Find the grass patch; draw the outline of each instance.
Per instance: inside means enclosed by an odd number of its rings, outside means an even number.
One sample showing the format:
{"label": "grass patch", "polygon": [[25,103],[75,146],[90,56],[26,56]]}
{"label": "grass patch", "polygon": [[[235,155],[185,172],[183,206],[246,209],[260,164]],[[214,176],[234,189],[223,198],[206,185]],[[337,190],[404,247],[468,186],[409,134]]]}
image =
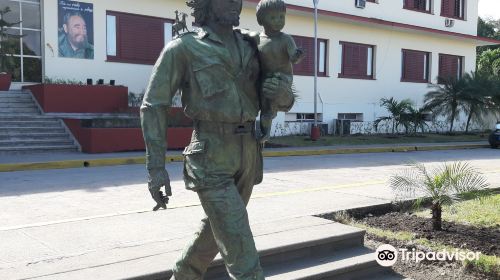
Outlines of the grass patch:
{"label": "grass patch", "polygon": [[[444,207],[443,212],[443,220],[451,222],[482,227],[500,227],[500,194],[497,194],[478,199],[469,200],[456,203],[453,205]],[[430,210],[422,210],[414,214],[426,218],[431,218]]]}
{"label": "grass patch", "polygon": [[311,141],[309,136],[289,136],[275,137],[271,138],[269,142],[270,146],[274,145],[283,146],[301,147],[310,146],[325,146],[348,145],[360,145],[383,144],[399,144],[422,143],[435,143],[458,142],[465,142],[487,140],[488,135],[484,134],[458,134],[454,135],[436,134],[419,134],[417,135],[361,135],[337,136],[323,136],[317,141]]}

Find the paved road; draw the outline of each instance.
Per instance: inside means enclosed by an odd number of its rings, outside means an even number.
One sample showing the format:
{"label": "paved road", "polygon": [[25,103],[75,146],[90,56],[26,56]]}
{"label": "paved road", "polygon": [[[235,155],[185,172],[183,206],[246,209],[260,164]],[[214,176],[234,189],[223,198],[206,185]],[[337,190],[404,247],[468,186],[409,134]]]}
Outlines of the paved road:
{"label": "paved road", "polygon": [[[166,242],[172,238],[183,237],[191,234],[203,213],[194,193],[184,190],[182,179],[182,163],[173,163],[168,165],[171,176],[174,195],[168,211],[150,212],[153,205],[144,183],[146,174],[144,166],[135,165],[56,170],[9,172],[0,174],[0,279],[9,279],[18,272],[25,277],[54,272],[60,262],[62,271],[97,265],[101,260],[94,258],[83,261],[78,257],[120,249],[124,249],[115,257],[140,256],[148,254],[150,246],[156,242]],[[314,156],[266,158],[264,183],[255,187],[248,213],[253,224],[276,221],[281,219],[329,212],[342,209],[391,201],[395,197],[387,185],[388,178],[412,160],[434,165],[444,161],[468,161],[483,172],[493,187],[500,187],[500,150],[475,149],[442,151]],[[117,261],[111,256],[107,255],[107,262]]]}

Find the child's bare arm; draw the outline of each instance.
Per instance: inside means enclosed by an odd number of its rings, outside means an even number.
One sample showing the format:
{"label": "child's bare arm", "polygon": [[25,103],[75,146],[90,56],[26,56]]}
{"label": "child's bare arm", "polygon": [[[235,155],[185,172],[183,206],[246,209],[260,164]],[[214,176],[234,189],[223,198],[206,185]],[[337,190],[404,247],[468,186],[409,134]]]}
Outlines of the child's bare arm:
{"label": "child's bare arm", "polygon": [[293,64],[297,64],[300,63],[305,56],[305,50],[301,48],[297,48],[295,52],[291,57],[290,59]]}

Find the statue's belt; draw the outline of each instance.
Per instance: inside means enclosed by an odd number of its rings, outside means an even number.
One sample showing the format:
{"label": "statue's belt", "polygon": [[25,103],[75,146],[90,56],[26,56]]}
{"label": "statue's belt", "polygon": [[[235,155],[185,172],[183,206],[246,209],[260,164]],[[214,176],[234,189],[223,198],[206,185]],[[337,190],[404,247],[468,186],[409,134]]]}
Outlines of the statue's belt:
{"label": "statue's belt", "polygon": [[249,134],[255,132],[255,121],[240,123],[228,123],[218,122],[204,121],[194,120],[194,128],[196,131],[203,132],[222,134]]}

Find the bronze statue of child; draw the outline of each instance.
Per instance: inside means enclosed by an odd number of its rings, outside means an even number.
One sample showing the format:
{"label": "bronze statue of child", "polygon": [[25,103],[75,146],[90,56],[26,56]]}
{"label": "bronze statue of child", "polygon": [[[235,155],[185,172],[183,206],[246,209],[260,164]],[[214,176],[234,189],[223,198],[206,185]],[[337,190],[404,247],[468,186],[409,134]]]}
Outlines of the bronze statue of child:
{"label": "bronze statue of child", "polygon": [[[281,32],[285,25],[286,5],[283,0],[261,0],[257,6],[257,20],[259,24],[264,27],[264,31],[260,33],[256,36],[261,66],[261,73],[263,78],[267,78],[271,77],[284,80],[293,81],[293,64],[299,63],[304,56],[304,51],[297,47],[291,35]],[[272,121],[276,116],[277,110],[271,106],[271,103],[267,98],[261,97],[261,104],[260,127],[262,133],[261,142],[263,143],[269,140],[271,131]]]}

